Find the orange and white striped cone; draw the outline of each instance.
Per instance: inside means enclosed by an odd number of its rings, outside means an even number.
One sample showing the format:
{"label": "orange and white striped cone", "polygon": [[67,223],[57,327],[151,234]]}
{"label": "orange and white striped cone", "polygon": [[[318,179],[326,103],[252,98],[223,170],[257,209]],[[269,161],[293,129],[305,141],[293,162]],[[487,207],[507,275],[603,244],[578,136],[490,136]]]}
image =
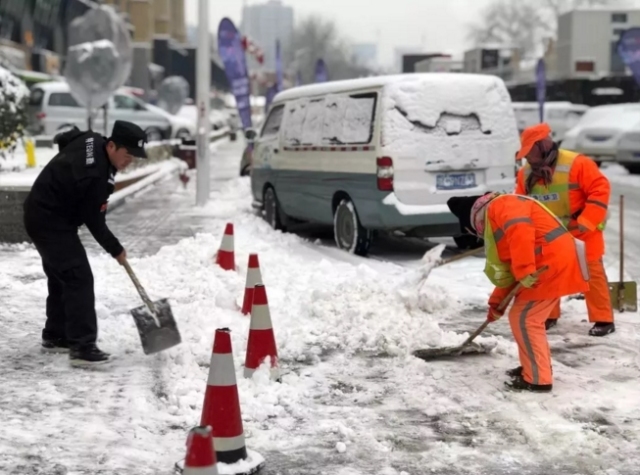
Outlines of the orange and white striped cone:
{"label": "orange and white striped cone", "polygon": [[255,285],[262,284],[262,278],[257,254],[249,254],[248,266],[243,305],[241,310],[243,315],[247,315],[251,313],[253,302],[254,289]]}
{"label": "orange and white striped cone", "polygon": [[220,247],[216,255],[216,264],[220,266],[222,269],[236,271],[234,245],[234,228],[232,223],[227,223]]}
{"label": "orange and white striped cone", "polygon": [[254,287],[249,336],[248,339],[244,373],[245,378],[251,378],[254,372],[267,357],[270,357],[271,363],[271,378],[275,380],[279,379],[279,371],[277,365],[278,356],[275,338],[272,325],[265,286],[262,284],[258,284]]}
{"label": "orange and white striped cone", "polygon": [[204,403],[201,418],[201,425],[211,425],[213,429],[213,439],[218,461],[227,464],[233,464],[248,457],[246,448],[233,358],[231,341],[229,328],[216,329]]}
{"label": "orange and white striped cone", "polygon": [[192,429],[189,434],[187,441],[187,451],[182,472],[183,475],[219,475],[217,467],[217,462],[211,426],[199,426]]}

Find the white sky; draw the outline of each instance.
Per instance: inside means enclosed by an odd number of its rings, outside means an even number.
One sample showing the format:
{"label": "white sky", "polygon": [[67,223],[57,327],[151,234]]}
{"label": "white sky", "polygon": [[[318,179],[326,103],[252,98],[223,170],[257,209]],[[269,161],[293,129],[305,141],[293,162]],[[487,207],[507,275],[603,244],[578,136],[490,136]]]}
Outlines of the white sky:
{"label": "white sky", "polygon": [[[466,39],[467,30],[466,26],[478,19],[480,10],[491,0],[283,0],[284,4],[294,7],[296,20],[311,14],[319,14],[336,22],[342,35],[355,42],[368,42],[379,43],[379,60],[383,66],[391,66],[393,61],[393,52],[395,47],[415,47],[419,49],[421,45],[424,52],[439,52],[459,54],[468,46]],[[221,19],[226,16],[239,26],[241,19],[243,0],[210,0],[210,30],[215,32]],[[187,21],[191,25],[197,24],[197,12],[198,0],[185,0]],[[248,4],[266,3],[266,0],[246,0]]]}

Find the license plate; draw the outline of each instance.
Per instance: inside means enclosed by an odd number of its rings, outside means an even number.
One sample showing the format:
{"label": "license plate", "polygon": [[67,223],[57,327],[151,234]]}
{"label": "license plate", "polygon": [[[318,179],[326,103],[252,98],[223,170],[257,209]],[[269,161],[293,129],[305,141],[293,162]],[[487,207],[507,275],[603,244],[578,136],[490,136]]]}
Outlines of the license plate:
{"label": "license plate", "polygon": [[457,173],[453,174],[440,174],[436,175],[436,188],[440,190],[447,190],[464,189],[476,187],[476,177],[474,173]]}

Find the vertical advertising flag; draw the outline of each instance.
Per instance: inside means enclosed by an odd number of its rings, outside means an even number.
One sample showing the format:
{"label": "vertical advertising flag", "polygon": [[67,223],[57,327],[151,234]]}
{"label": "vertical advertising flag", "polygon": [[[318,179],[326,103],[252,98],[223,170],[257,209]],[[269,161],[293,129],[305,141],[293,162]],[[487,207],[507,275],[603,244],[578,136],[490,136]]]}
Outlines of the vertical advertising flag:
{"label": "vertical advertising flag", "polygon": [[302,79],[300,71],[299,70],[296,74],[295,85],[297,87],[302,85]]}
{"label": "vertical advertising flag", "polygon": [[225,68],[225,72],[237,104],[238,112],[242,122],[243,130],[252,127],[250,98],[251,88],[246,63],[245,53],[242,44],[241,36],[232,21],[227,18],[223,18],[219,24],[218,33],[218,52],[223,62]]}
{"label": "vertical advertising flag", "polygon": [[277,90],[277,84],[274,84],[268,88],[266,92],[265,113],[267,113],[272,102],[278,91]]}
{"label": "vertical advertising flag", "polygon": [[540,58],[537,64],[536,69],[536,94],[539,107],[539,111],[540,123],[544,122],[544,106],[546,98],[546,71],[544,59]]}
{"label": "vertical advertising flag", "polygon": [[635,27],[627,30],[621,35],[617,45],[617,51],[626,66],[630,69],[637,84],[640,85],[640,28]]}
{"label": "vertical advertising flag", "polygon": [[322,58],[317,60],[315,70],[315,82],[318,83],[327,82],[329,79],[326,64]]}
{"label": "vertical advertising flag", "polygon": [[277,80],[276,84],[277,88],[277,92],[283,91],[283,69],[281,51],[281,45],[279,39],[276,42],[276,72]]}

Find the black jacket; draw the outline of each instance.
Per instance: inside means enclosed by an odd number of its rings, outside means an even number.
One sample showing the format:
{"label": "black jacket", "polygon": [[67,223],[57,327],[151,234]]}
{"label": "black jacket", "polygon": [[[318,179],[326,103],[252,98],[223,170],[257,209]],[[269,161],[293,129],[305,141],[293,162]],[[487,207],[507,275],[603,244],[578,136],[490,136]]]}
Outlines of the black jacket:
{"label": "black jacket", "polygon": [[108,197],[114,192],[116,170],[109,161],[106,149],[106,138],[91,131],[82,132],[75,128],[56,137],[60,151],[42,170],[35,181],[24,203],[25,221],[32,229],[37,228],[39,232],[49,232],[75,230],[84,223],[101,247],[114,257],[123,252],[123,247],[106,225],[106,213]]}

